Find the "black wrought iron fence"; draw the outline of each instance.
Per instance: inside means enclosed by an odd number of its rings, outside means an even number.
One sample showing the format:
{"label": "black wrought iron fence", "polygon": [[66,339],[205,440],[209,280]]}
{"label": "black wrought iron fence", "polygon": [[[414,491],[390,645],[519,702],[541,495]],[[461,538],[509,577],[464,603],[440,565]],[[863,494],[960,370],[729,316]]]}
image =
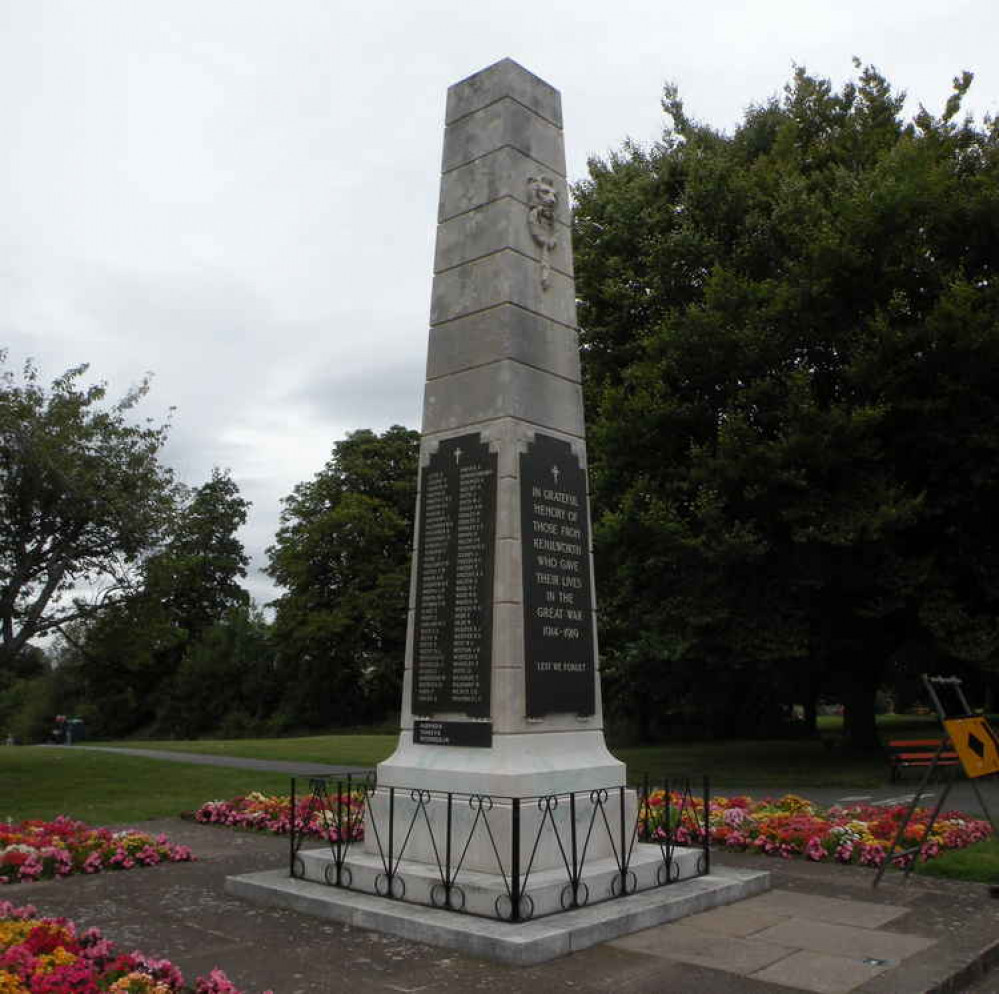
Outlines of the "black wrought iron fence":
{"label": "black wrought iron fence", "polygon": [[[519,798],[378,785],[372,773],[364,776],[292,778],[291,792],[289,869],[291,877],[320,877],[329,886],[372,893],[388,898],[516,922],[598,903],[710,872],[710,795],[707,777],[696,792],[689,780],[654,787],[647,776],[639,788],[611,787]],[[302,848],[308,840],[319,841],[328,854],[318,861]],[[301,779],[307,779],[308,791],[298,790]],[[485,873],[492,889],[481,884]],[[306,856],[314,870],[307,873]],[[591,883],[601,881],[597,894]]]}

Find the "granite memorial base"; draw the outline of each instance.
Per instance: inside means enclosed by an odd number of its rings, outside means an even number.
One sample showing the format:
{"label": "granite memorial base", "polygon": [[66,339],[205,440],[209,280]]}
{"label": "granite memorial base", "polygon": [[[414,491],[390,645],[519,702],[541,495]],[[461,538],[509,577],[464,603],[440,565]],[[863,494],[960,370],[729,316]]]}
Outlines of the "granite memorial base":
{"label": "granite memorial base", "polygon": [[[368,856],[387,859],[390,823],[395,844],[393,858],[398,854],[413,865],[445,862],[445,850],[450,836],[451,867],[460,863],[461,870],[503,875],[510,867],[514,832],[513,799],[399,790],[390,801],[388,789],[382,788],[369,792],[367,824],[373,828],[365,834],[363,846]],[[601,859],[614,860],[618,852],[630,848],[636,828],[639,804],[635,790],[623,790],[586,792],[520,799],[517,814],[521,873],[556,869],[565,877],[565,866],[575,846],[577,863]],[[397,848],[405,841],[403,853]]]}
{"label": "granite memorial base", "polygon": [[[285,869],[228,877],[226,892],[252,903],[289,909],[297,912],[383,932],[507,964],[527,966],[551,960],[618,937],[757,895],[770,887],[770,873],[728,867],[613,899],[603,900],[619,875],[614,860],[597,860],[584,876],[591,904],[547,916],[543,910],[562,906],[566,885],[564,871],[542,871],[533,879],[531,893],[535,900],[535,918],[515,923],[411,902],[418,896],[432,901],[432,889],[441,885],[434,867],[401,861],[398,872],[407,882],[406,899],[395,899],[327,885],[325,878],[333,863],[328,849],[300,852],[307,879],[291,878]],[[495,903],[507,894],[501,877],[468,872],[462,885],[466,911],[483,908],[483,914],[495,915]],[[355,886],[372,886],[382,869],[381,861],[369,854],[356,853],[347,860]],[[635,873],[649,879],[663,863],[657,846],[640,846],[653,853],[636,855]],[[694,872],[701,850],[674,850],[681,874]]]}

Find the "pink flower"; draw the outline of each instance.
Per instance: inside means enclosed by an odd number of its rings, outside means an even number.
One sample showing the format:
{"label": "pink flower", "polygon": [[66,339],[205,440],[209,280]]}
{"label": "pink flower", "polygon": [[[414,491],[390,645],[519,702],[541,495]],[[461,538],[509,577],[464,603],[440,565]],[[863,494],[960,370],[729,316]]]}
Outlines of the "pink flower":
{"label": "pink flower", "polygon": [[808,860],[815,861],[821,861],[826,858],[827,853],[818,836],[812,836],[808,841],[805,848],[805,855]]}

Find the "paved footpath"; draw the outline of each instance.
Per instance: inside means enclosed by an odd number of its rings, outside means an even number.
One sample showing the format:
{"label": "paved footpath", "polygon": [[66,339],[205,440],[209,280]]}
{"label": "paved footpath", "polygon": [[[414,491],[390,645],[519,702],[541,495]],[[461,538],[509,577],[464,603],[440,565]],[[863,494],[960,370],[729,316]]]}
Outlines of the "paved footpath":
{"label": "paved footpath", "polygon": [[355,766],[336,766],[325,764],[294,761],[268,760],[243,757],[126,747],[113,747],[77,744],[72,746],[48,746],[57,749],[82,749],[93,751],[107,752],[174,762],[256,770],[294,775],[360,774],[367,772],[371,768]]}
{"label": "paved footpath", "polygon": [[[774,889],[759,897],[635,934],[539,966],[517,969],[338,923],[309,918],[292,911],[252,906],[224,894],[225,876],[286,866],[288,840],[170,819],[140,825],[192,847],[199,862],[4,887],[3,897],[101,928],[122,947],[174,959],[190,979],[219,965],[240,987],[255,994],[270,987],[277,994],[464,992],[486,990],[635,994],[780,994],[811,992],[822,994],[999,994],[999,946],[999,904],[986,886],[913,876],[906,882],[891,874],[873,891],[871,870],[739,854],[715,854],[716,863],[770,870]],[[162,752],[155,758],[301,773],[346,772],[349,768]],[[826,803],[861,797],[861,793],[807,791]],[[871,796],[902,797],[898,786]],[[776,791],[745,789],[757,798]],[[150,756],[150,750],[116,750]]]}

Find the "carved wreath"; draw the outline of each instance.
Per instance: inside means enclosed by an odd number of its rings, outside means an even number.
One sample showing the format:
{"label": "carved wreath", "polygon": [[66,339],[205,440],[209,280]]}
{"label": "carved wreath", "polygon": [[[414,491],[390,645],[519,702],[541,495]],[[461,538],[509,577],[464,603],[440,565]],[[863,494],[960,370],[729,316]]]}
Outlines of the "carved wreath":
{"label": "carved wreath", "polygon": [[558,202],[558,194],[554,186],[554,181],[548,176],[528,178],[528,225],[534,241],[541,248],[541,284],[544,289],[548,288],[550,281],[550,255],[557,245],[555,214]]}

